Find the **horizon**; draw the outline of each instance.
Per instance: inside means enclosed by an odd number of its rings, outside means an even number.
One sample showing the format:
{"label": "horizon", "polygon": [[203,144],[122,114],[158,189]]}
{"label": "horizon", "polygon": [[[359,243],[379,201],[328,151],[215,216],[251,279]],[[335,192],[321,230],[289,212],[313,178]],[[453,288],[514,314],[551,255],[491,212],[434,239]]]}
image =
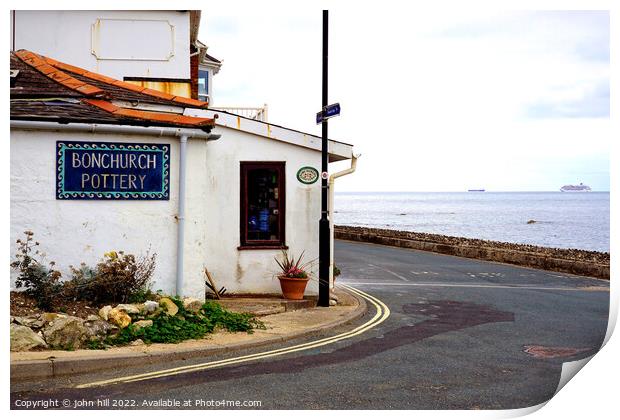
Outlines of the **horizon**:
{"label": "horizon", "polygon": [[[440,193],[477,193],[475,192],[484,193],[551,193],[574,194],[576,193],[562,192],[558,190],[501,190],[469,191],[465,190],[451,191],[339,191],[335,190],[335,194],[389,194],[393,193],[398,194],[409,194],[418,193],[422,194],[427,193],[431,194]],[[593,191],[583,192],[583,194],[592,193],[610,193],[610,190],[591,190]]]}

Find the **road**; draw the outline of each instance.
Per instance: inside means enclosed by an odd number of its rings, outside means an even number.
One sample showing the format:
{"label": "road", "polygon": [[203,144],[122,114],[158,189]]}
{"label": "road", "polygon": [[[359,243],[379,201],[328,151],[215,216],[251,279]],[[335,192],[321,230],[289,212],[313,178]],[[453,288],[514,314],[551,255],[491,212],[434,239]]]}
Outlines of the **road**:
{"label": "road", "polygon": [[[177,408],[210,408],[217,401],[260,401],[260,408],[271,409],[506,409],[532,406],[552,398],[559,380],[562,363],[590,356],[600,348],[606,331],[609,302],[608,281],[377,245],[336,241],[336,262],[343,272],[337,283],[350,285],[377,298],[389,307],[391,314],[383,323],[350,339],[292,354],[140,381],[79,389],[74,385],[146,372],[154,367],[129,369],[31,383],[11,384],[11,402],[16,409],[16,401],[54,399],[78,402],[88,408],[151,408],[147,404],[180,404]],[[341,327],[324,336],[319,335],[286,345],[296,344],[345,332],[365,323],[375,315],[373,305],[364,319]],[[163,369],[210,361],[206,359],[156,366]],[[260,350],[245,350],[225,357],[247,355]]]}

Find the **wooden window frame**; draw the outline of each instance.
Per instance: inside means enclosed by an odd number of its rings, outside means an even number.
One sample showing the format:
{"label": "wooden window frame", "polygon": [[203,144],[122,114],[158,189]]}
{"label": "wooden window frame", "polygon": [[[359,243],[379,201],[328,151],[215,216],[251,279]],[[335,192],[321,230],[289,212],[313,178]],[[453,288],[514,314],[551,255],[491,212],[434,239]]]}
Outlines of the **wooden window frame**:
{"label": "wooden window frame", "polygon": [[[240,243],[239,250],[263,249],[288,249],[285,239],[286,201],[286,162],[282,161],[242,161],[240,164]],[[278,185],[279,191],[278,208],[280,240],[247,240],[248,201],[248,171],[254,169],[265,169],[276,170],[278,173]]]}

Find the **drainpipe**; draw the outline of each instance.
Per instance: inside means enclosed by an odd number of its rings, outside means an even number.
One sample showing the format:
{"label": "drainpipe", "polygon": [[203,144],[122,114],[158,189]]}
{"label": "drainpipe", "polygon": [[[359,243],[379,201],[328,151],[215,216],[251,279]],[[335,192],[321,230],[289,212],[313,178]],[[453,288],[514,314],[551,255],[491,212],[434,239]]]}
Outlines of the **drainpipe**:
{"label": "drainpipe", "polygon": [[[177,217],[178,223],[177,250],[177,265],[176,269],[177,273],[176,281],[175,294],[183,298],[184,263],[184,244],[185,222],[186,181],[187,163],[187,140],[191,137],[183,133],[180,137],[179,174],[179,192],[178,213]],[[206,140],[217,140],[221,135],[214,135],[214,138],[210,138]]]}
{"label": "drainpipe", "polygon": [[183,283],[184,243],[185,213],[186,169],[186,155],[188,135],[181,135],[180,138],[179,174],[179,183],[178,214],[177,218],[178,222],[177,253],[177,272],[175,294],[182,297]]}
{"label": "drainpipe", "polygon": [[334,288],[334,274],[333,276],[334,268],[334,218],[333,214],[334,208],[334,183],[336,178],[353,173],[356,169],[357,160],[360,155],[352,155],[350,168],[333,174],[329,177],[328,188],[329,194],[329,198],[330,230],[332,237],[330,243],[330,255],[329,276],[330,288]]}

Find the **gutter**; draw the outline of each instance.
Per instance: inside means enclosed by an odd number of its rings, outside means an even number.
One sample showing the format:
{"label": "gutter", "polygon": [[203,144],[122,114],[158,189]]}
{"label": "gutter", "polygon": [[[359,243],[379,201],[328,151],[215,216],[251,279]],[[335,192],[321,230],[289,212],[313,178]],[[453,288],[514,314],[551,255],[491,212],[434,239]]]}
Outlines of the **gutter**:
{"label": "gutter", "polygon": [[362,155],[358,154],[359,155],[353,155],[351,159],[351,164],[350,168],[333,174],[329,177],[328,185],[329,199],[328,201],[329,205],[329,214],[330,216],[329,221],[331,237],[330,246],[330,254],[329,277],[330,288],[334,288],[334,222],[333,218],[334,204],[334,189],[335,179],[339,177],[353,173],[356,169],[357,159]]}
{"label": "gutter", "polygon": [[11,128],[30,130],[63,131],[71,131],[93,133],[147,135],[161,137],[179,137],[180,143],[179,170],[179,195],[177,220],[178,220],[176,279],[175,290],[175,295],[182,296],[183,282],[184,248],[186,181],[187,141],[191,138],[209,141],[220,139],[221,134],[215,134],[207,133],[201,130],[169,127],[153,127],[131,126],[96,124],[78,123],[62,124],[51,122],[11,120]]}
{"label": "gutter", "polygon": [[170,127],[138,126],[115,125],[86,123],[74,123],[62,124],[53,122],[39,121],[11,120],[10,127],[19,129],[32,130],[73,131],[95,133],[120,134],[124,134],[145,135],[161,137],[179,137],[184,134],[192,138],[208,140],[216,140],[220,138],[222,134],[211,134],[199,129],[180,128]]}

